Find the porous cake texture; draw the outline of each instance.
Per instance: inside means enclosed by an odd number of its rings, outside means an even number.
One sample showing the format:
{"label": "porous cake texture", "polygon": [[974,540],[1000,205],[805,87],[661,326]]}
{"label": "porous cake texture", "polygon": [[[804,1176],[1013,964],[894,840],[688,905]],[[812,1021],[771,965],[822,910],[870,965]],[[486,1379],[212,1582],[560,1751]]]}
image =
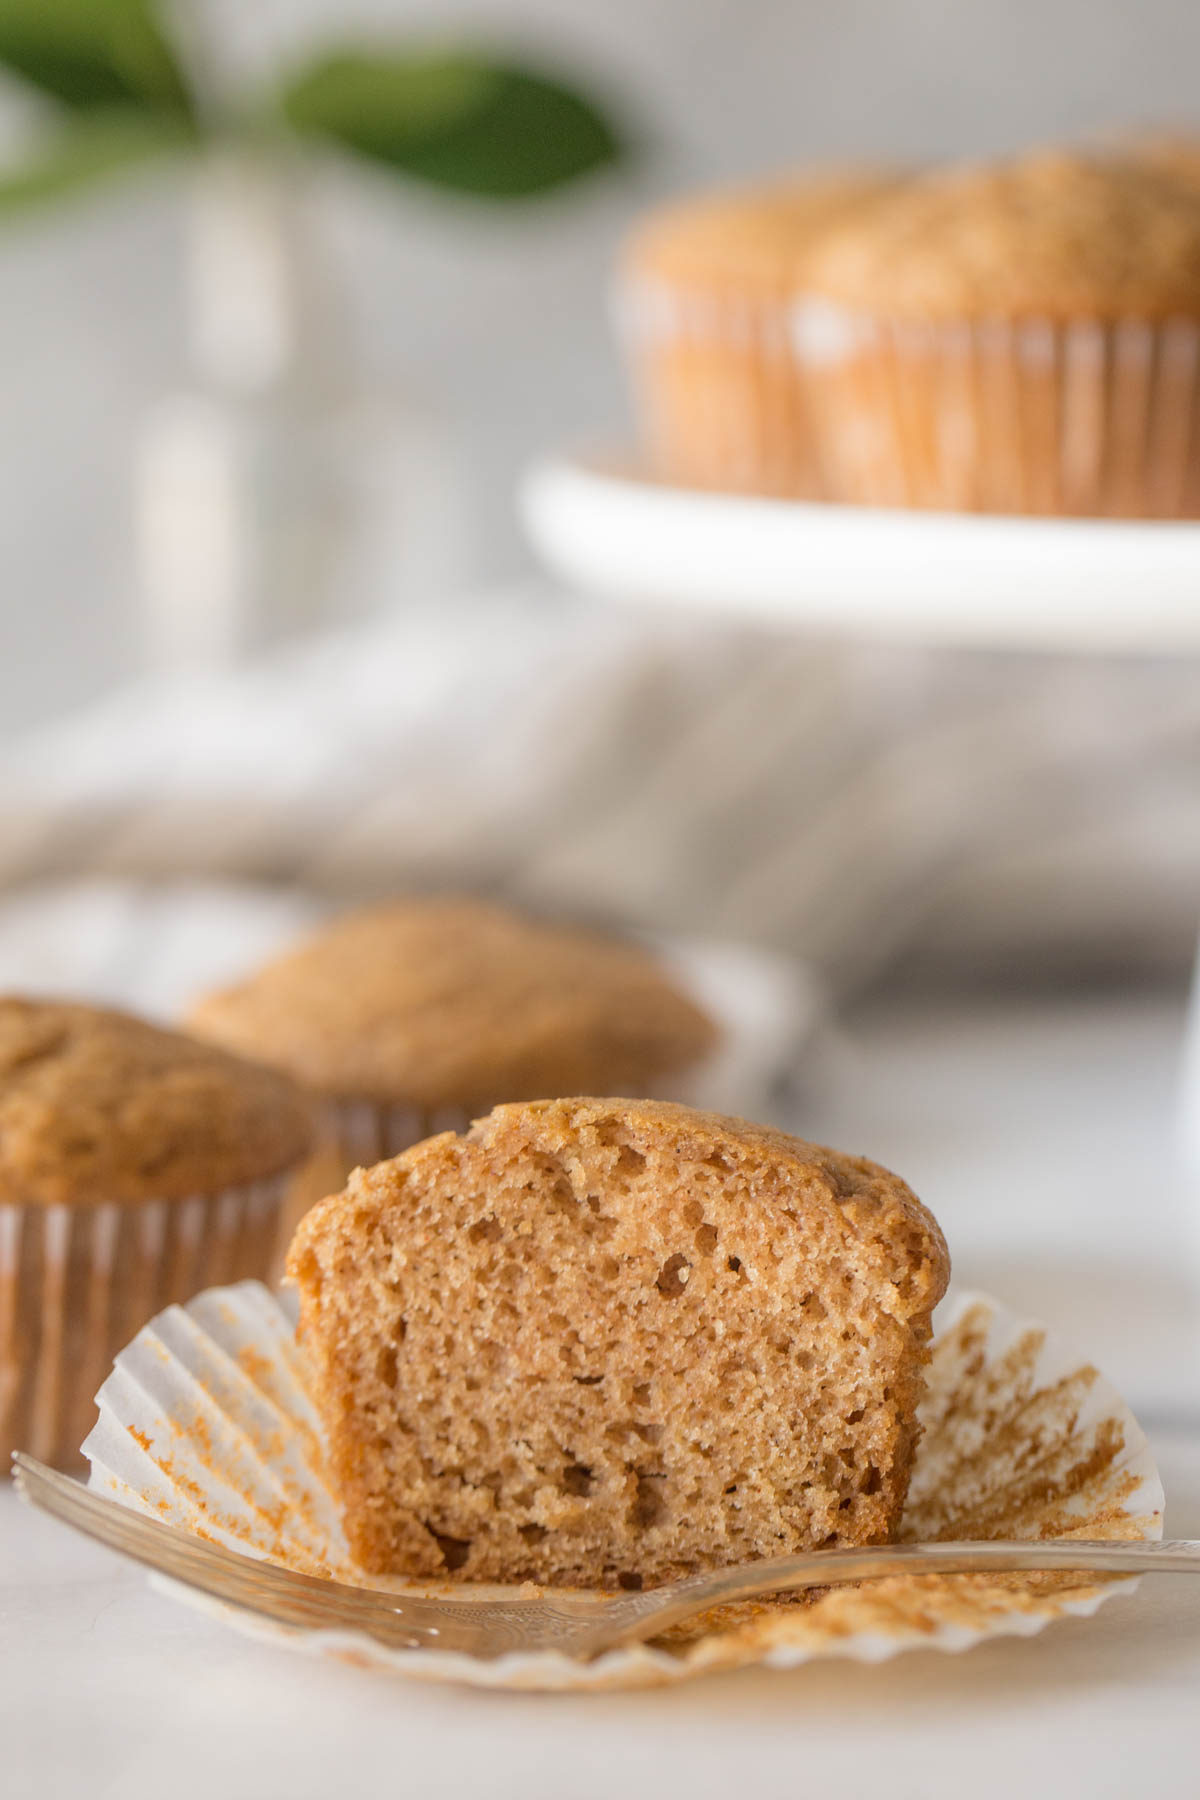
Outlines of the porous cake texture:
{"label": "porous cake texture", "polygon": [[746,1123],[664,1103],[579,1098],[499,1107],[463,1138],[447,1132],[365,1172],[303,1220],[288,1256],[335,1486],[353,1554],[366,1571],[612,1587],[651,1585],[687,1572],[814,1546],[887,1540],[899,1519],[912,1463],[932,1310],[947,1284],[948,1256],[937,1224],[902,1181],[876,1165]]}

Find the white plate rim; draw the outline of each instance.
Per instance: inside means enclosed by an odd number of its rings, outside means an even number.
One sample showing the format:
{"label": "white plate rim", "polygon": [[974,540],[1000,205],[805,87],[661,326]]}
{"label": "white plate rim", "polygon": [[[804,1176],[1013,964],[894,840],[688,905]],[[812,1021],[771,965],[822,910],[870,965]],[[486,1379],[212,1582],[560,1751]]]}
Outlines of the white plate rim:
{"label": "white plate rim", "polygon": [[538,458],[524,471],[518,490],[519,509],[529,540],[555,575],[601,599],[641,602],[852,635],[862,634],[929,644],[1067,652],[1166,654],[1200,651],[1200,521],[1044,518],[857,507],[672,487],[644,473],[629,454],[567,451]]}

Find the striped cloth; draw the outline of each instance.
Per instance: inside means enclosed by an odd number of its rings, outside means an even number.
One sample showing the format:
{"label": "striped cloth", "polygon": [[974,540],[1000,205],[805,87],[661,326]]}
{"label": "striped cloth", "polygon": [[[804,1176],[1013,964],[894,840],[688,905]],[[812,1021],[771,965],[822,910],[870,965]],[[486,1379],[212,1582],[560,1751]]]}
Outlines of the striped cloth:
{"label": "striped cloth", "polygon": [[0,758],[0,886],[75,875],[230,877],[293,884],[341,899],[407,888],[469,887],[596,920],[755,942],[803,954],[844,988],[893,965],[1177,965],[1187,956],[1200,914],[1200,673],[1184,663],[1082,662],[844,647],[589,606],[525,590],[372,624],[228,673],[151,679],[10,748]]}

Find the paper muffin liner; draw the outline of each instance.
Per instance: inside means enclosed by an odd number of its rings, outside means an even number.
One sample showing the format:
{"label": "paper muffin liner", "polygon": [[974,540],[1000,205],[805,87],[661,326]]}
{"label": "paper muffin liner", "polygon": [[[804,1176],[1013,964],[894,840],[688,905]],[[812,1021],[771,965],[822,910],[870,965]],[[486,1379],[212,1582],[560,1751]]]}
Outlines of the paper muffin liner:
{"label": "paper muffin liner", "polygon": [[324,1139],[333,1145],[347,1170],[360,1166],[368,1166],[397,1154],[428,1137],[447,1131],[463,1132],[470,1126],[470,1116],[464,1108],[452,1106],[427,1107],[404,1104],[380,1104],[367,1100],[344,1099],[327,1102],[322,1109],[319,1128]]}
{"label": "paper muffin liner", "polygon": [[[156,1317],[120,1355],[98,1398],[100,1419],[83,1448],[92,1465],[90,1485],[135,1508],[250,1554],[351,1582],[425,1593],[430,1585],[363,1577],[349,1557],[337,1504],[323,1476],[321,1434],[288,1306],[257,1282],[207,1292]],[[899,1536],[908,1539],[1013,1537],[1158,1538],[1162,1531],[1162,1488],[1143,1433],[1125,1403],[1089,1362],[1066,1349],[1052,1333],[981,1294],[962,1295],[934,1340],[920,1446]],[[490,1662],[451,1652],[385,1648],[353,1630],[306,1631],[275,1624],[154,1576],[155,1586],[253,1636],[399,1674],[500,1688],[586,1690],[659,1685],[750,1664],[790,1667],[829,1656],[874,1662],[920,1647],[959,1652],[995,1636],[1030,1636],[1065,1615],[1086,1615],[1136,1581],[1046,1573],[1029,1575],[907,1576],[814,1594],[717,1608],[648,1644],[615,1650],[586,1665],[554,1652],[514,1652]]]}
{"label": "paper muffin liner", "polygon": [[613,298],[614,323],[629,367],[643,441],[653,468],[665,478],[689,486],[787,496],[820,497],[823,486],[804,374],[795,357],[791,341],[789,292],[735,294],[715,288],[687,289],[643,277],[629,278],[618,287]]}
{"label": "paper muffin liner", "polygon": [[989,319],[977,322],[921,324],[876,319],[814,299],[801,302],[793,315],[793,348],[814,408],[832,498],[852,503],[1030,515],[1186,518],[1200,516],[1200,325],[1185,319],[1117,322]]}
{"label": "paper muffin liner", "polygon": [[279,1177],[203,1196],[153,1200],[131,1205],[108,1202],[85,1206],[0,1205],[0,1457],[6,1465],[12,1450],[24,1449],[45,1462],[70,1467],[79,1463],[81,1440],[96,1416],[95,1395],[118,1350],[156,1311],[213,1284],[262,1277],[269,1269],[288,1177]]}

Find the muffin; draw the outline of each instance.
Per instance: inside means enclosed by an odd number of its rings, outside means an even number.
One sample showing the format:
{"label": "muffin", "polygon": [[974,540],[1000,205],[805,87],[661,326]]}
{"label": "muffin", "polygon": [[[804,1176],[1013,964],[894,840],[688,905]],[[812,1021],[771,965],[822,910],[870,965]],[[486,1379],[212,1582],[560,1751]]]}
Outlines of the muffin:
{"label": "muffin", "polygon": [[824,231],[862,208],[892,184],[884,175],[843,170],[799,175],[758,187],[703,196],[660,211],[636,229],[622,258],[615,291],[618,329],[628,358],[645,452],[655,473],[681,485],[792,496],[820,496],[824,485],[804,381],[797,371],[790,334],[791,313],[805,257]]}
{"label": "muffin", "polygon": [[796,319],[796,346],[814,401],[832,494],[850,502],[1022,514],[1184,518],[1200,513],[1200,187],[1178,171],[1132,155],[1044,153],[1007,163],[958,169],[917,180],[829,235],[810,260]]}
{"label": "muffin", "polygon": [[300,1296],[300,1331],[325,1432],[327,1465],[354,1558],[370,1572],[611,1587],[650,1585],[716,1566],[813,1547],[887,1541],[898,1523],[915,1449],[932,1310],[948,1281],[948,1257],[939,1228],[902,1181],[873,1164],[745,1123],[665,1103],[576,1099],[500,1107],[463,1138],[446,1133],[364,1173],[302,1221],[287,1262]]}
{"label": "muffin", "polygon": [[328,1151],[310,1184],[310,1200],[332,1191],[356,1164],[371,1164],[443,1129],[460,1129],[496,1103],[583,1091],[644,1090],[698,1062],[715,1042],[714,1026],[643,951],[589,933],[535,922],[477,900],[444,898],[399,901],[344,916],[248,980],[201,1000],[189,1019],[196,1034],[281,1068],[318,1097]]}
{"label": "muffin", "polygon": [[123,1014],[76,1004],[0,998],[0,1458],[19,1447],[60,1466],[73,1463],[96,1413],[91,1399],[120,1350],[156,1311],[208,1285],[267,1274],[288,1180],[311,1145],[305,1103],[286,1077]]}

